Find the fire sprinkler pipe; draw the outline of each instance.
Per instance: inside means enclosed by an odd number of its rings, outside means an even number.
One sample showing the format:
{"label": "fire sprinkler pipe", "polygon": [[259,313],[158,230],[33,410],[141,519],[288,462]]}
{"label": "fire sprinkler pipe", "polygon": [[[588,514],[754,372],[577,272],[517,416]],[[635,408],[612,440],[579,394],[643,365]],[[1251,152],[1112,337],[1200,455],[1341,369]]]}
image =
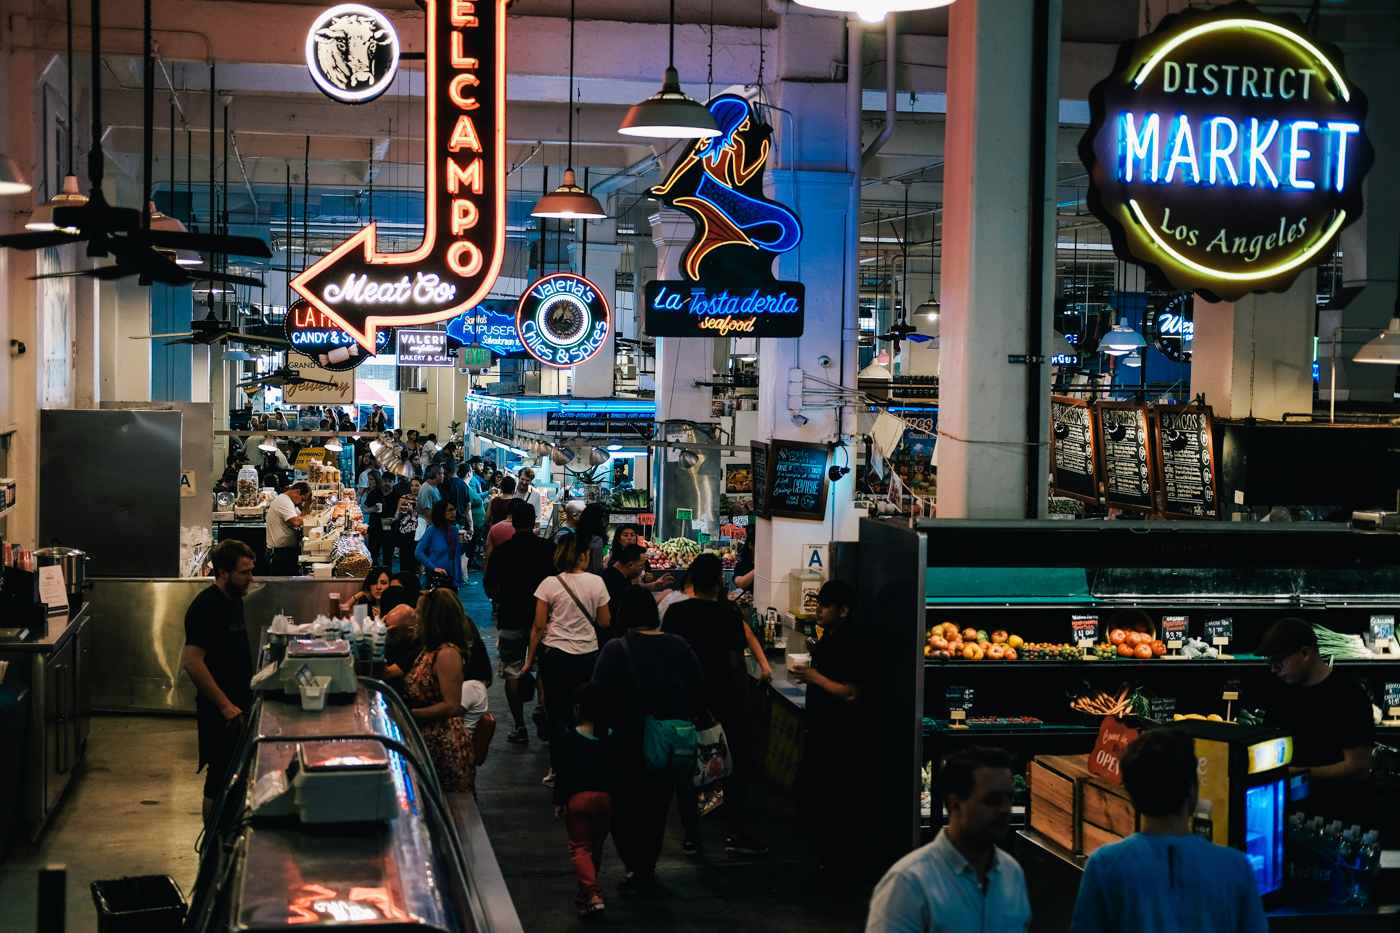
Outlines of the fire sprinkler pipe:
{"label": "fire sprinkler pipe", "polygon": [[[886,75],[886,105],[885,122],[879,134],[863,152],[859,161],[862,167],[869,163],[890,139],[895,131],[896,121],[896,78],[897,50],[896,15],[892,12],[886,15],[886,51],[885,55]],[[856,102],[856,113],[860,113],[861,102],[859,97]],[[859,62],[859,54],[854,61]]]}
{"label": "fire sprinkler pipe", "polygon": [[[852,174],[847,215],[847,239],[840,367],[840,384],[847,385],[847,366],[853,378],[859,369],[859,264],[861,187],[860,182],[862,145],[862,44],[864,28],[861,18],[853,15],[847,18],[847,99],[846,103],[848,155],[848,171]],[[840,433],[848,435],[854,432],[855,414],[849,407],[843,407],[841,417]]]}

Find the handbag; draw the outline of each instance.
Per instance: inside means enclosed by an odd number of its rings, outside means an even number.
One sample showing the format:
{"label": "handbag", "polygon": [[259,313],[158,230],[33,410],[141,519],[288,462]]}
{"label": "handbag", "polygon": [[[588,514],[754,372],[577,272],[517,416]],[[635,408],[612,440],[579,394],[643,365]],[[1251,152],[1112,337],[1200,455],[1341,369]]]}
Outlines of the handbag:
{"label": "handbag", "polygon": [[696,732],[696,744],[695,767],[692,773],[693,784],[697,787],[702,787],[717,780],[730,776],[734,770],[734,763],[722,725],[711,717],[712,721],[711,725]]}
{"label": "handbag", "polygon": [[493,715],[487,711],[479,718],[472,733],[471,738],[474,754],[474,765],[479,768],[486,760],[490,744],[496,730],[496,721]]}
{"label": "handbag", "polygon": [[645,714],[643,744],[644,761],[649,771],[692,776],[696,766],[696,730],[694,724],[684,720],[661,720],[654,717],[648,712],[644,692],[630,652],[628,638],[625,634],[621,639],[623,650]]}

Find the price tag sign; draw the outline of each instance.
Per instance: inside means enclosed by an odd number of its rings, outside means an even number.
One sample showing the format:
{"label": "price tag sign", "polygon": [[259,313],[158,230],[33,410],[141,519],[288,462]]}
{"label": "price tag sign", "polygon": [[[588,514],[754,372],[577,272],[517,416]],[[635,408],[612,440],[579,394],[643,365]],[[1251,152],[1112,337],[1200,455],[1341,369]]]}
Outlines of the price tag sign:
{"label": "price tag sign", "polygon": [[748,526],[749,522],[749,515],[738,515],[733,517],[733,524],[740,528],[744,528]]}
{"label": "price tag sign", "polygon": [[677,509],[676,518],[679,521],[688,521],[693,519],[693,509]]}
{"label": "price tag sign", "polygon": [[973,700],[973,688],[962,686],[948,686],[946,690],[946,699],[949,710],[971,711]]}
{"label": "price tag sign", "polygon": [[1224,680],[1222,699],[1229,701],[1237,701],[1241,692],[1242,680],[1240,677],[1229,677]]}
{"label": "price tag sign", "polygon": [[651,526],[655,524],[655,517],[654,513],[641,513],[635,516],[637,523],[644,526]]}
{"label": "price tag sign", "polygon": [[1098,637],[1099,617],[1095,615],[1071,615],[1071,640],[1080,647],[1092,647]]}
{"label": "price tag sign", "polygon": [[710,535],[706,533],[697,533],[697,543],[702,545],[710,543],[711,539]]}
{"label": "price tag sign", "polygon": [[1216,617],[1205,619],[1205,634],[1207,639],[1211,644],[1218,645],[1228,644],[1231,640],[1233,635],[1233,617]]}
{"label": "price tag sign", "polygon": [[1394,717],[1400,716],[1400,683],[1391,683],[1387,682],[1384,687],[1384,704],[1387,710],[1387,716]]}
{"label": "price tag sign", "polygon": [[1176,707],[1176,698],[1150,698],[1149,703],[1149,718],[1159,722],[1172,722]]}
{"label": "price tag sign", "polygon": [[1389,648],[1395,636],[1394,626],[1395,622],[1395,615],[1371,615],[1370,620],[1370,630],[1373,641],[1377,649],[1385,649]]}
{"label": "price tag sign", "polygon": [[1169,650],[1179,650],[1188,636],[1189,630],[1189,616],[1184,615],[1162,616],[1162,628],[1161,637]]}

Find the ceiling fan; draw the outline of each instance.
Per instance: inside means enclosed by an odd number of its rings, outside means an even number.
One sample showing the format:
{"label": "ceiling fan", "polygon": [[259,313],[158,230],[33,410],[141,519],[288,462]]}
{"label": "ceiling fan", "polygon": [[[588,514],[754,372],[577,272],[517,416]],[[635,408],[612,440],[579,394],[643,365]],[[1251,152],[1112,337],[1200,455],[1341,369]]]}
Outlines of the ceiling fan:
{"label": "ceiling fan", "polygon": [[286,387],[306,385],[333,388],[337,387],[336,383],[312,379],[304,376],[296,370],[284,365],[269,373],[264,374],[246,382],[238,384],[238,388],[264,388],[269,387],[281,389]]}
{"label": "ceiling fan", "polygon": [[[53,208],[52,221],[57,229],[0,236],[0,245],[26,251],[86,241],[88,257],[114,256],[115,264],[91,269],[36,275],[30,279],[90,277],[107,280],[139,275],[149,281],[170,285],[184,285],[203,280],[260,285],[260,280],[204,270],[185,270],[164,253],[181,249],[271,259],[269,244],[256,237],[151,229],[150,214],[134,209],[108,205],[103,194],[104,154],[99,144],[88,155],[90,191],[86,204]],[[145,1],[146,111],[145,191],[151,189],[152,150],[151,119],[154,89],[151,32],[150,0]],[[101,0],[91,0],[92,75],[100,75],[101,51]],[[93,140],[102,139],[101,81],[93,79]]]}
{"label": "ceiling fan", "polygon": [[[914,340],[920,339],[917,335],[917,328],[904,322],[901,316],[901,320],[891,325],[890,330],[884,334],[878,335],[877,340],[893,341],[893,353],[899,354],[901,342],[907,339]],[[931,338],[923,337],[922,339],[926,340]]]}
{"label": "ceiling fan", "polygon": [[130,339],[152,339],[173,337],[182,339],[167,340],[166,345],[184,344],[210,346],[223,341],[234,343],[247,343],[269,347],[284,348],[291,345],[286,339],[245,334],[236,326],[229,322],[216,318],[211,310],[205,318],[191,321],[191,332],[163,334],[132,335]]}

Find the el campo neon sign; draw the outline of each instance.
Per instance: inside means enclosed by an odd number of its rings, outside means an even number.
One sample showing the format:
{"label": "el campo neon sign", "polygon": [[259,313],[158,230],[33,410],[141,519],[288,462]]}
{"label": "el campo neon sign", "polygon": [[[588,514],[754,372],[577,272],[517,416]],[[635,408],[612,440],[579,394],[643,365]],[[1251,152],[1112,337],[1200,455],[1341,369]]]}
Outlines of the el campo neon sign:
{"label": "el campo neon sign", "polygon": [[1365,131],[1366,97],[1346,76],[1339,50],[1309,34],[1296,16],[1268,16],[1242,0],[1210,12],[1190,10],[1164,20],[1156,32],[1121,47],[1114,73],[1091,91],[1091,125],[1080,143],[1080,157],[1090,172],[1089,209],[1108,226],[1118,258],[1147,267],[1165,284],[1216,300],[1235,300],[1253,291],[1286,291],[1303,270],[1325,261],[1341,229],[1362,215],[1362,182],[1375,157]]}
{"label": "el campo neon sign", "polygon": [[451,318],[476,305],[488,294],[501,268],[505,242],[505,10],[509,0],[426,0],[427,45],[426,70],[426,210],[424,238],[418,249],[407,253],[377,253],[375,224],[371,223],[293,280],[292,287],[370,352],[374,352],[376,328],[431,323]]}

